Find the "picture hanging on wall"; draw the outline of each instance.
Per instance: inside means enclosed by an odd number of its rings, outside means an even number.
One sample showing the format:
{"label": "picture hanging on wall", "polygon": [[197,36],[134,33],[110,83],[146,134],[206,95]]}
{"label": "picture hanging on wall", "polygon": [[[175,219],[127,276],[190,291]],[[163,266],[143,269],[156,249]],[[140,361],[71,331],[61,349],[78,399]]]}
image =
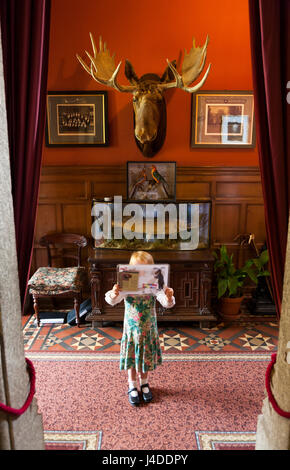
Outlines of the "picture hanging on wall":
{"label": "picture hanging on wall", "polygon": [[253,92],[249,91],[202,91],[192,95],[192,115],[191,138],[191,147],[208,148],[253,148],[255,144],[254,100]]}
{"label": "picture hanging on wall", "polygon": [[127,164],[127,199],[132,200],[145,201],[175,201],[176,197],[176,162],[139,162],[129,161]]}
{"label": "picture hanging on wall", "polygon": [[46,143],[47,146],[108,146],[107,102],[107,91],[78,91],[74,92],[50,91],[47,95]]}

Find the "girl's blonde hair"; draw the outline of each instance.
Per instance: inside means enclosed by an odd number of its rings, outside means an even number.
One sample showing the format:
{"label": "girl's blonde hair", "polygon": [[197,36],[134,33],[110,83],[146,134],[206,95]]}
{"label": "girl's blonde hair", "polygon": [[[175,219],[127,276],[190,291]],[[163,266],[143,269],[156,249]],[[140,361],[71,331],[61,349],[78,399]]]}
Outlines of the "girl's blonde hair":
{"label": "girl's blonde hair", "polygon": [[144,264],[154,264],[154,260],[151,254],[148,253],[144,251],[136,251],[135,253],[134,251],[130,258],[129,264],[132,264],[135,260],[135,262],[139,260],[140,264],[146,263]]}

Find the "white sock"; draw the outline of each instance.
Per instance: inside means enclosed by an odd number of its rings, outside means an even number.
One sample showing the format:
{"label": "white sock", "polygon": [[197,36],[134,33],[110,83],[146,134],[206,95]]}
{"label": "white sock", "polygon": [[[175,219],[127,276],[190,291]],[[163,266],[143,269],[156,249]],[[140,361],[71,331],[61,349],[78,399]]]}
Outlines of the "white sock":
{"label": "white sock", "polygon": [[[148,383],[148,378],[144,379],[143,380],[140,376],[139,380],[140,382],[140,386],[141,386]],[[144,393],[148,393],[149,392],[149,388],[147,387],[143,387],[142,390]]]}
{"label": "white sock", "polygon": [[[129,388],[130,391],[133,388],[137,388],[137,381],[134,381],[128,380]],[[138,392],[137,390],[132,392],[129,394],[133,397],[137,397],[138,396]]]}

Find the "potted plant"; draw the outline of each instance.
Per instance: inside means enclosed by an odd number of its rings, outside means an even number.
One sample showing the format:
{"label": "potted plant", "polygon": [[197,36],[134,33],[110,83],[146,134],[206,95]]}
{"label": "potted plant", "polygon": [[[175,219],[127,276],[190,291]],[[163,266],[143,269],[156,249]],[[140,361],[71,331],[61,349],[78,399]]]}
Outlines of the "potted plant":
{"label": "potted plant", "polygon": [[240,306],[243,299],[243,287],[245,282],[249,277],[256,285],[259,277],[271,275],[264,267],[268,260],[268,250],[264,250],[260,255],[255,258],[248,259],[242,268],[236,268],[233,258],[233,254],[229,255],[226,246],[222,245],[219,249],[218,252],[214,251],[213,254],[216,259],[214,266],[214,269],[217,282],[219,305],[219,312],[222,318],[226,320],[234,320],[240,317]]}

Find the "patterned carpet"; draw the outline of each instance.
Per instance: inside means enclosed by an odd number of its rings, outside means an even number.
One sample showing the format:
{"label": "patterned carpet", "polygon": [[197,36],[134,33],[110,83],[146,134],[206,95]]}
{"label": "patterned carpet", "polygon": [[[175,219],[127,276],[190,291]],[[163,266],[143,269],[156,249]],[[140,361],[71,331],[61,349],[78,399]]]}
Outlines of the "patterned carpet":
{"label": "patterned carpet", "polygon": [[67,325],[49,325],[38,328],[33,317],[23,317],[23,332],[26,356],[33,361],[36,371],[36,393],[39,409],[42,414],[45,432],[46,450],[232,450],[254,450],[256,425],[264,397],[264,376],[272,352],[277,349],[278,335],[278,324],[273,322],[241,321],[235,324],[220,324],[208,329],[201,329],[198,324],[161,324],[158,329],[163,352],[163,364],[150,375],[150,382],[154,396],[154,402],[134,408],[128,404],[126,374],[119,371],[119,354],[122,324],[110,324],[101,328],[92,328],[89,324],[80,328]]}
{"label": "patterned carpet", "polygon": [[[73,451],[84,450],[101,450],[102,432],[98,431],[91,432],[87,431],[73,432],[75,431],[46,431],[44,435],[45,441],[45,449],[54,451],[63,450],[69,450]],[[249,450],[255,450],[255,432],[208,432],[196,431],[195,436],[198,450]]]}
{"label": "patterned carpet", "polygon": [[254,449],[257,417],[261,410],[264,393],[264,380],[266,368],[271,355],[263,353],[237,353],[231,354],[205,353],[193,354],[165,355],[163,364],[150,375],[150,382],[154,398],[153,402],[134,408],[128,403],[126,374],[119,371],[119,361],[117,356],[105,359],[98,354],[76,353],[35,353],[26,354],[33,361],[36,371],[36,394],[39,410],[42,414],[47,445],[52,448],[65,445],[69,448],[111,450],[197,450]]}

